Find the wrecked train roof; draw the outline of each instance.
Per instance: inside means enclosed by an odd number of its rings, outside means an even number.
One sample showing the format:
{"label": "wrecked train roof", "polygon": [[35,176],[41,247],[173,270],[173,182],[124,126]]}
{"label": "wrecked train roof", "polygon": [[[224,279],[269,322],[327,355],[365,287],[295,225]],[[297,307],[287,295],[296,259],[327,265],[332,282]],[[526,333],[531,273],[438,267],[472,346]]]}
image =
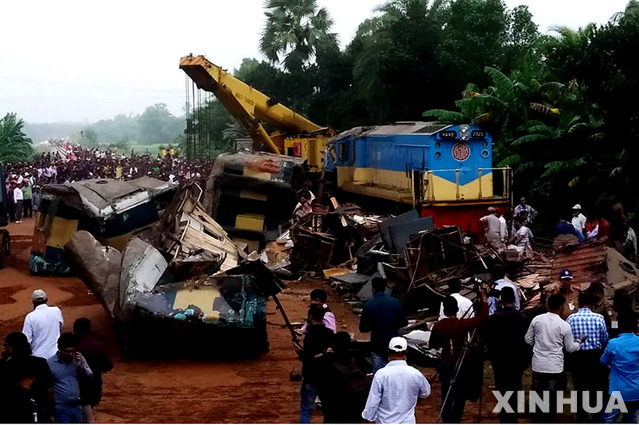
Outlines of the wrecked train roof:
{"label": "wrecked train roof", "polygon": [[410,122],[398,122],[389,125],[366,127],[356,127],[338,134],[330,140],[339,140],[348,137],[356,137],[376,135],[418,134],[423,135],[431,135],[452,125],[433,122],[412,121]]}
{"label": "wrecked train roof", "polygon": [[152,197],[175,188],[175,184],[144,176],[133,180],[127,181],[111,179],[95,179],[78,182],[48,185],[43,188],[44,193],[61,197],[66,204],[80,210],[85,210],[88,214],[100,218],[106,218],[114,214],[120,213],[146,202]]}

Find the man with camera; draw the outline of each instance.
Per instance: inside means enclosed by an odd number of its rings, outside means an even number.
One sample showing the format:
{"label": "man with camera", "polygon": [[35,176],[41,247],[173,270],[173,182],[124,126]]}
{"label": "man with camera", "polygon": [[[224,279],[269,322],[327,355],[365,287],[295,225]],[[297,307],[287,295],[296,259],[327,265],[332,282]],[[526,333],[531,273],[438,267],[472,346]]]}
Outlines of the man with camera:
{"label": "man with camera", "polygon": [[[468,333],[488,318],[487,291],[483,284],[480,288],[480,296],[481,302],[478,315],[472,318],[458,318],[457,313],[459,308],[457,300],[451,296],[444,299],[443,307],[446,318],[435,323],[430,336],[429,345],[431,349],[442,349],[439,371],[441,385],[442,403],[442,422],[447,423],[460,423],[463,417],[466,401],[476,385],[482,383],[474,381],[473,365],[476,363],[472,353],[466,356],[460,361],[465,351],[469,349],[467,345]],[[459,361],[460,367],[456,367]]]}

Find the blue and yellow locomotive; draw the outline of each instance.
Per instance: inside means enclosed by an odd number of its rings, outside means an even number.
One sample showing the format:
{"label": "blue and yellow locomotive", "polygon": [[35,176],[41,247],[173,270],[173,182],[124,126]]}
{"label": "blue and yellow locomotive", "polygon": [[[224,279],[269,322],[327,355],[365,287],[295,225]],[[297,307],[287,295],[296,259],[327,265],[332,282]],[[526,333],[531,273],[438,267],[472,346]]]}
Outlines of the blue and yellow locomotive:
{"label": "blue and yellow locomotive", "polygon": [[466,231],[476,233],[481,232],[478,219],[485,214],[488,206],[506,207],[510,205],[511,175],[509,168],[492,168],[492,138],[486,131],[475,125],[451,125],[423,122],[400,122],[392,125],[369,127],[357,127],[331,138],[325,160],[326,171],[335,171],[337,186],[344,191],[412,206],[419,209],[423,216],[433,216],[436,226],[459,225]]}

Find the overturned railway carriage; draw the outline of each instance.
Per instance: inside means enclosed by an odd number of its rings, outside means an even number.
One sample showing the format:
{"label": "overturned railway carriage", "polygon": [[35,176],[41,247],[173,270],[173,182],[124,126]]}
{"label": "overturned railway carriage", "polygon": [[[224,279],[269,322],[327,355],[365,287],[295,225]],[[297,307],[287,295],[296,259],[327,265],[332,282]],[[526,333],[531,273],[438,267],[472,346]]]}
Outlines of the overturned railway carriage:
{"label": "overturned railway carriage", "polygon": [[374,127],[358,127],[342,133],[332,138],[325,159],[326,170],[334,172],[337,185],[343,191],[380,199],[418,209],[422,216],[432,216],[436,226],[458,225],[464,230],[476,234],[481,232],[478,219],[485,214],[486,208],[490,206],[509,206],[511,196],[511,173],[509,168],[494,168],[492,158],[492,138],[485,130],[473,125],[448,125],[424,122],[402,122],[391,125]]}
{"label": "overturned railway carriage", "polygon": [[65,274],[70,271],[64,248],[78,230],[86,230],[93,234],[103,244],[122,250],[131,238],[144,231],[149,230],[162,214],[163,210],[175,194],[176,185],[145,176],[131,181],[121,181],[110,179],[96,179],[79,182],[47,185],[43,188],[41,205],[35,221],[33,243],[30,259],[30,272],[35,273],[56,273]]}

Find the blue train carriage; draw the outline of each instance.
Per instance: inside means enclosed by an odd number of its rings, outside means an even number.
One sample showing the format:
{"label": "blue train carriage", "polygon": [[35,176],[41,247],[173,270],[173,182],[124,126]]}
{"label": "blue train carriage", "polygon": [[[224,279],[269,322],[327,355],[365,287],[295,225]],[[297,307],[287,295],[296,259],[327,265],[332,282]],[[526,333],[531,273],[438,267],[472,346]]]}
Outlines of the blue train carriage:
{"label": "blue train carriage", "polygon": [[482,232],[478,219],[486,213],[486,208],[490,206],[506,207],[511,203],[511,173],[509,168],[494,168],[492,161],[492,136],[476,125],[449,125],[425,122],[399,122],[392,125],[369,127],[357,127],[333,137],[326,152],[325,165],[328,171],[335,171],[338,188],[344,191],[415,207],[424,216],[432,216],[437,226],[458,225],[465,231],[478,234]]}

